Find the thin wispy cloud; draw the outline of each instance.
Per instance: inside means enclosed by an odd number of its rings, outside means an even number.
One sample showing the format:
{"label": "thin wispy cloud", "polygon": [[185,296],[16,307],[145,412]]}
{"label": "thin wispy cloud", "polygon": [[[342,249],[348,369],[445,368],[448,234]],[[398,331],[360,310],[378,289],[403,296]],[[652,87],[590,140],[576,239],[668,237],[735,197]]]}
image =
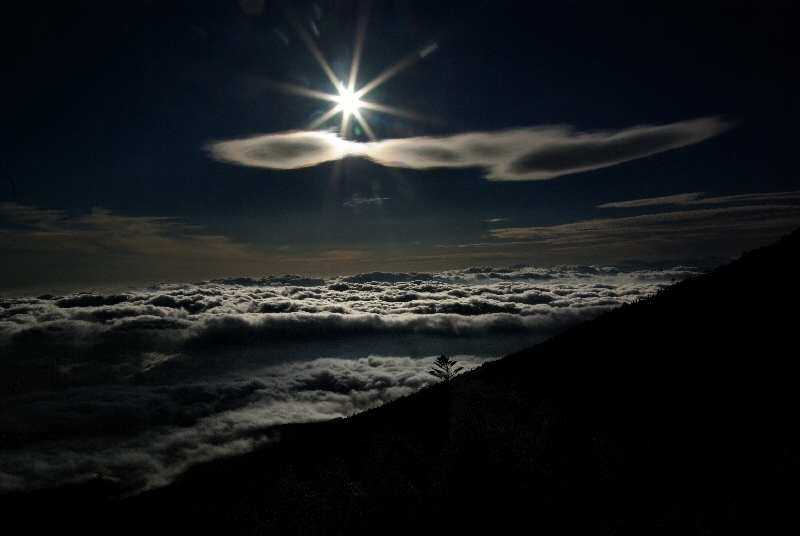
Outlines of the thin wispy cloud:
{"label": "thin wispy cloud", "polygon": [[244,258],[249,255],[245,245],[234,243],[225,236],[202,234],[199,228],[187,225],[176,218],[158,217],[133,217],[114,214],[101,208],[94,208],[90,214],[71,216],[61,211],[46,210],[12,203],[2,203],[0,207],[0,249],[16,249],[54,251],[69,253],[111,254],[117,253],[171,257],[192,257]]}
{"label": "thin wispy cloud", "polygon": [[730,236],[758,235],[763,234],[765,238],[774,238],[775,233],[788,232],[796,228],[800,219],[800,206],[786,205],[764,205],[760,206],[732,207],[671,212],[622,218],[597,219],[546,227],[504,228],[490,230],[490,234],[496,238],[506,240],[526,240],[536,243],[559,247],[586,248],[590,247],[613,246],[617,247],[624,243],[667,243],[684,244],[694,240],[707,240],[723,238]]}
{"label": "thin wispy cloud", "polygon": [[612,132],[577,132],[565,126],[528,127],[495,132],[472,132],[439,137],[420,137],[384,140],[365,143],[345,140],[331,132],[301,131],[263,135],[242,139],[209,143],[206,148],[211,157],[219,161],[242,165],[275,169],[294,169],[312,166],[350,156],[365,157],[385,166],[417,169],[483,167],[485,179],[499,181],[522,181],[550,179],[565,175],[602,168],[701,142],[729,129],[733,125],[713,116],[665,125],[645,125]]}
{"label": "thin wispy cloud", "polygon": [[0,291],[27,289],[34,292],[61,292],[65,289],[90,288],[102,285],[146,284],[174,280],[176,273],[182,278],[197,279],[222,276],[232,273],[252,273],[263,268],[265,256],[243,243],[239,243],[223,235],[207,233],[202,227],[190,225],[179,218],[119,215],[97,207],[88,214],[79,215],[4,202],[0,207],[0,253],[6,261],[4,276],[0,281]]}
{"label": "thin wispy cloud", "polygon": [[379,205],[391,198],[386,197],[373,196],[371,197],[355,197],[343,203],[343,206],[353,208],[366,205],[378,204]]}
{"label": "thin wispy cloud", "polygon": [[694,192],[677,195],[604,204],[598,207],[625,209],[645,207],[665,207],[667,211],[620,218],[599,218],[549,226],[513,227],[494,226],[481,241],[436,245],[440,249],[457,249],[464,252],[464,258],[485,258],[494,263],[503,258],[516,259],[516,263],[534,262],[540,265],[587,263],[612,264],[624,259],[682,258],[686,259],[706,257],[733,258],[745,250],[763,245],[777,235],[790,232],[800,224],[800,192],[757,193],[703,198],[704,193]]}
{"label": "thin wispy cloud", "polygon": [[698,205],[735,203],[795,201],[800,200],[800,191],[788,192],[763,193],[704,198],[702,192],[687,193],[670,196],[615,202],[600,205],[596,208],[631,208],[648,206],[671,205]]}

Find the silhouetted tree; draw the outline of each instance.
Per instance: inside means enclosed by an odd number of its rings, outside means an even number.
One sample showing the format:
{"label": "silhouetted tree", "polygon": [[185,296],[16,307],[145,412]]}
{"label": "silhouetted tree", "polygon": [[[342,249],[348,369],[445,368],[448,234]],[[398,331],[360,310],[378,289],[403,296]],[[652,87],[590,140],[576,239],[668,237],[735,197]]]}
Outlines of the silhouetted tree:
{"label": "silhouetted tree", "polygon": [[438,357],[429,373],[443,381],[448,381],[461,371],[464,367],[455,367],[457,361],[449,359],[446,355],[442,355]]}

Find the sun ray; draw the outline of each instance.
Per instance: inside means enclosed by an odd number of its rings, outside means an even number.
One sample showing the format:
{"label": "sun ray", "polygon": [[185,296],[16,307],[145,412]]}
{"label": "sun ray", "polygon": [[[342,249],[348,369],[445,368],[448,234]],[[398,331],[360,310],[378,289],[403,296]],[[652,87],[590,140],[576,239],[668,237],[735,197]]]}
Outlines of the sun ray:
{"label": "sun ray", "polygon": [[377,77],[357,91],[356,94],[359,98],[365,95],[391,78],[395,76],[421,59],[419,51],[406,56],[390,67]]}
{"label": "sun ray", "polygon": [[282,2],[281,4],[286,15],[290,22],[294,27],[307,47],[319,64],[334,86],[338,87],[340,82],[322,53],[319,49],[311,36],[306,29],[297,13],[286,2]]}
{"label": "sun ray", "polygon": [[357,23],[356,36],[354,46],[354,50],[349,79],[347,87],[351,93],[355,93],[355,85],[357,78],[362,53],[366,34],[367,24],[371,4],[367,1],[363,1],[360,5],[359,18]]}
{"label": "sun ray", "polygon": [[340,135],[346,138],[346,132],[348,131],[350,120],[351,113],[347,113],[342,109],[342,122],[340,130]]}
{"label": "sun ray", "polygon": [[287,2],[282,1],[281,6],[286,16],[300,36],[306,47],[321,67],[333,85],[338,94],[331,94],[293,84],[265,81],[265,87],[292,94],[333,102],[335,106],[309,124],[307,129],[317,129],[338,114],[342,114],[339,136],[346,138],[353,118],[370,140],[377,140],[376,136],[359,109],[363,108],[378,112],[435,124],[441,121],[411,111],[367,101],[361,101],[362,97],[429,54],[438,48],[438,44],[432,42],[401,59],[374,79],[356,91],[356,85],[365,39],[371,3],[369,0],[363,0],[360,6],[356,27],[352,61],[347,81],[339,80],[328,62],[316,44],[297,13]]}
{"label": "sun ray", "polygon": [[341,111],[341,107],[338,105],[333,108],[312,122],[307,128],[311,130],[315,129],[319,127],[327,121],[332,118]]}
{"label": "sun ray", "polygon": [[357,108],[352,114],[364,130],[370,140],[375,141],[377,140],[377,138],[372,130],[364,119],[359,110]]}
{"label": "sun ray", "polygon": [[443,124],[444,122],[429,115],[420,114],[409,110],[385,105],[368,101],[360,101],[359,108],[362,108],[399,117],[402,117],[432,124]]}
{"label": "sun ray", "polygon": [[264,88],[269,89],[275,89],[285,93],[308,97],[338,103],[340,98],[336,95],[334,95],[295,84],[283,82],[276,82],[269,80],[263,80],[262,83]]}

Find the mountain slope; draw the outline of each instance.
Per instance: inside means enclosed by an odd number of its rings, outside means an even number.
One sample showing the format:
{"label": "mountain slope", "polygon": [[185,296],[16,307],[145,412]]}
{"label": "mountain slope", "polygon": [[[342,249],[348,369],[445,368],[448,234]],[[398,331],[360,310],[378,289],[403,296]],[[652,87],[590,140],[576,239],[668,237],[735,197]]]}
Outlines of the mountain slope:
{"label": "mountain slope", "polygon": [[277,441],[259,451],[198,466],[173,485],[126,499],[114,499],[103,480],[68,492],[45,492],[2,502],[11,519],[26,520],[25,529],[61,530],[68,527],[121,534],[347,534],[473,531],[588,534],[797,534],[798,441],[796,435],[798,399],[793,371],[799,293],[794,268],[800,247],[800,230],[767,247],[746,253],[739,259],[702,276],[677,283],[650,298],[617,309],[536,346],[489,363],[454,379],[353,417],[322,423],[275,427]]}

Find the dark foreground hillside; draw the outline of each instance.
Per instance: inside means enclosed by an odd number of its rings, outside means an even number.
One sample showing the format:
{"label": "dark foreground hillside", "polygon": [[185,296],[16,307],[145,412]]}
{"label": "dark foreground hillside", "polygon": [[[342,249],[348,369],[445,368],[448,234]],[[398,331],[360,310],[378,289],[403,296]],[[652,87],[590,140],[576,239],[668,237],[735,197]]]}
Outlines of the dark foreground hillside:
{"label": "dark foreground hillside", "polygon": [[4,525],[26,533],[33,531],[123,534],[417,534],[471,532],[550,534],[798,534],[798,380],[794,371],[800,297],[796,259],[800,257],[800,231],[768,247],[745,253],[742,258],[705,275],[675,284],[649,299],[620,308],[538,345],[371,411],[326,423],[282,426],[274,430],[280,440],[254,453],[198,466],[174,485],[127,499],[113,499],[113,490],[101,481],[71,490],[2,498]]}

